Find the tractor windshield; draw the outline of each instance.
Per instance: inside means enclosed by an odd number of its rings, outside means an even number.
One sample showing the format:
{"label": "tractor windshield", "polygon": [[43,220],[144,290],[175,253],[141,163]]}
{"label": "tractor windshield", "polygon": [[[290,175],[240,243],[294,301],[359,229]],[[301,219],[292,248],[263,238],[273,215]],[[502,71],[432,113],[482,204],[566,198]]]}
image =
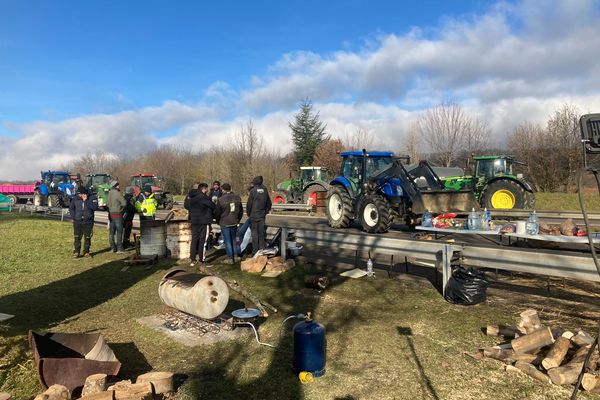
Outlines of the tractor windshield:
{"label": "tractor windshield", "polygon": [[70,183],[70,179],[69,175],[49,174],[47,175],[46,175],[44,181],[48,184],[52,184],[57,185],[61,183],[65,183],[69,184]]}
{"label": "tractor windshield", "polygon": [[376,175],[386,169],[391,165],[393,161],[392,157],[367,157],[366,163],[367,177],[370,177]]}
{"label": "tractor windshield", "polygon": [[[133,178],[132,185],[135,186],[142,187],[148,184],[152,186],[155,186],[155,177],[151,176],[143,176],[141,177],[137,176]],[[141,183],[140,181],[141,178]]]}
{"label": "tractor windshield", "polygon": [[310,169],[301,169],[301,178],[304,182],[315,181],[319,180],[322,181],[326,181],[327,179],[327,172],[320,168],[312,168]]}
{"label": "tractor windshield", "polygon": [[104,175],[98,175],[94,176],[90,176],[86,177],[86,187],[97,187],[100,185],[106,184],[110,182],[110,176]]}
{"label": "tractor windshield", "polygon": [[[478,160],[478,163],[476,175],[480,177],[484,177],[487,179],[489,179],[499,175],[504,175],[511,172],[507,172],[507,164],[505,159],[491,159],[487,160]],[[508,171],[512,170],[510,167]]]}

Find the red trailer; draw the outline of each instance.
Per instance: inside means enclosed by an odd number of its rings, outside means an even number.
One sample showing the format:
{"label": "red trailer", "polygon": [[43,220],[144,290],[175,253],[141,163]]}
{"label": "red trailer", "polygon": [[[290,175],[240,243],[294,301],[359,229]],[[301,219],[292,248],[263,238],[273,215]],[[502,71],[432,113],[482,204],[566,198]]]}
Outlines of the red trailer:
{"label": "red trailer", "polygon": [[33,198],[35,188],[35,184],[0,184],[0,193],[12,199],[15,205],[20,201],[26,201]]}

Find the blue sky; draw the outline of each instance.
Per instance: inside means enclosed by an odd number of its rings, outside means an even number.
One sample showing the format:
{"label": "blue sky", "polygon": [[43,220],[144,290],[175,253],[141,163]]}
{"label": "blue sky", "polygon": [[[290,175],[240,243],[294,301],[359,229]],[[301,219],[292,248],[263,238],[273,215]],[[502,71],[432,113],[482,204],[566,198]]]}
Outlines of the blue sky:
{"label": "blue sky", "polygon": [[57,167],[85,154],[98,151],[118,155],[124,152],[142,152],[164,143],[198,149],[231,143],[232,137],[249,118],[272,151],[284,153],[291,149],[288,125],[301,99],[310,97],[333,137],[342,138],[358,130],[369,132],[381,144],[398,151],[422,111],[445,100],[458,101],[470,116],[485,121],[493,134],[489,141],[501,145],[504,137],[524,121],[543,124],[554,110],[568,102],[583,112],[600,112],[600,61],[590,54],[600,54],[600,0],[398,1],[223,1],[219,2],[99,1],[0,1],[0,179],[32,179],[39,170]]}
{"label": "blue sky", "polygon": [[56,120],[91,113],[104,113],[158,104],[165,100],[197,101],[208,86],[217,81],[224,81],[235,87],[246,87],[254,74],[262,74],[285,53],[304,50],[322,54],[345,48],[350,50],[383,33],[404,33],[414,26],[434,26],[444,16],[479,12],[491,3],[480,1],[432,1],[412,2],[355,0],[347,1],[314,1],[225,1],[219,2],[107,1],[2,1],[0,19],[0,120],[20,122],[35,120]]}

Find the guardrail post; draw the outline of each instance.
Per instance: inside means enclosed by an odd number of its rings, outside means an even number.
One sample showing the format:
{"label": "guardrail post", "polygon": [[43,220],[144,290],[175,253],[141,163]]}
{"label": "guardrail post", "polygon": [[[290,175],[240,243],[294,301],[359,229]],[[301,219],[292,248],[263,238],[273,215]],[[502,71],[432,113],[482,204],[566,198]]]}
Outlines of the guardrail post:
{"label": "guardrail post", "polygon": [[441,261],[442,275],[442,293],[445,297],[445,290],[449,279],[451,275],[451,263],[453,252],[452,246],[448,244],[444,244],[441,254],[441,258],[440,263]]}
{"label": "guardrail post", "polygon": [[287,246],[288,230],[285,226],[281,228],[280,246],[281,258],[286,259]]}
{"label": "guardrail post", "polygon": [[64,222],[64,209],[65,211],[64,207],[62,210],[61,208],[61,222]]}

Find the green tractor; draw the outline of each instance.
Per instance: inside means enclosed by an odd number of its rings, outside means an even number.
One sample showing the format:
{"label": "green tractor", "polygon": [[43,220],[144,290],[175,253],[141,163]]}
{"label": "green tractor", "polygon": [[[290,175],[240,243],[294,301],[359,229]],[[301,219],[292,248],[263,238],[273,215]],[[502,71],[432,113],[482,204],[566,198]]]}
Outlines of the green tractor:
{"label": "green tractor", "polygon": [[329,188],[327,169],[323,167],[309,166],[304,167],[300,167],[300,174],[299,178],[293,179],[289,179],[277,185],[277,189],[272,192],[272,202],[275,204],[305,204],[316,205],[317,201],[317,192],[327,192]]}
{"label": "green tractor", "polygon": [[100,209],[105,209],[107,205],[107,195],[111,188],[110,181],[111,183],[112,177],[110,174],[102,173],[98,173],[94,174],[87,174],[83,183],[83,186],[91,192],[97,194],[98,200],[98,205]]}
{"label": "green tractor", "polygon": [[[446,188],[457,190],[468,188],[472,188],[477,199],[482,206],[491,209],[533,209],[535,205],[534,186],[524,178],[522,174],[515,174],[513,170],[515,166],[527,164],[515,160],[510,156],[502,155],[498,156],[472,156],[475,166],[475,171],[474,175],[447,177],[442,179]],[[470,168],[471,158],[467,163],[467,172]]]}

